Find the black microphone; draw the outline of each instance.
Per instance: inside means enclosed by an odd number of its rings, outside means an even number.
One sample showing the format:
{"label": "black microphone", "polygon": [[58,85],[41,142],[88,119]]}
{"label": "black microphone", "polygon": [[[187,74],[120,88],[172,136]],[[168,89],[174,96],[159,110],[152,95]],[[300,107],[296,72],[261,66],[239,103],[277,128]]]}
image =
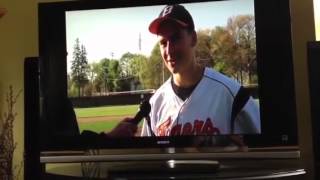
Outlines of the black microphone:
{"label": "black microphone", "polygon": [[150,101],[145,100],[141,102],[140,105],[139,110],[135,116],[131,121],[130,119],[130,123],[136,124],[136,125],[141,121],[143,117],[147,117],[149,114],[151,110],[151,106],[149,102]]}

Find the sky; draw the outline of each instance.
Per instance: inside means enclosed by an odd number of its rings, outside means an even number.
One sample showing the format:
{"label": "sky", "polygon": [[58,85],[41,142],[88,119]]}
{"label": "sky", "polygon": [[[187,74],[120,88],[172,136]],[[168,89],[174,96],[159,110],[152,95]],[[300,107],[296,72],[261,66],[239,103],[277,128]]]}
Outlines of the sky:
{"label": "sky", "polygon": [[[70,70],[70,63],[72,59],[73,48],[76,38],[79,38],[80,43],[84,45],[87,51],[87,56],[89,63],[96,62],[104,58],[110,58],[119,59],[123,54],[127,52],[145,54],[143,55],[149,56],[154,46],[157,42],[157,37],[148,31],[148,27],[151,21],[157,17],[165,5],[160,6],[136,7],[92,10],[70,11],[66,12],[66,23],[68,62],[68,73]],[[222,1],[195,3],[183,4],[193,17],[196,30],[209,28],[213,28],[216,26],[225,26],[229,17],[235,16],[241,14],[249,14],[254,15],[254,0],[236,0],[234,1]],[[139,47],[139,39],[141,39],[141,50]]]}

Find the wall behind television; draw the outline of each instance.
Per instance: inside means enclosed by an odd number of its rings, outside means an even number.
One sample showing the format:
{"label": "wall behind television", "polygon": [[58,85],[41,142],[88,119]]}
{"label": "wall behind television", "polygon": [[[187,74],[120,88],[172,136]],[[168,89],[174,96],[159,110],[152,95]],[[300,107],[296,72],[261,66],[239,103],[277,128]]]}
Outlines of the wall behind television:
{"label": "wall behind television", "polygon": [[313,0],[314,4],[314,17],[315,21],[316,35],[316,40],[319,41],[320,41],[320,1],[318,0]]}
{"label": "wall behind television", "polygon": [[[24,58],[30,56],[38,56],[38,43],[37,6],[38,2],[49,2],[45,0],[2,0],[0,2],[0,8],[5,8],[7,12],[0,20],[0,118],[6,110],[5,95],[8,91],[9,85],[13,86],[15,93],[20,90],[23,90],[23,63]],[[18,165],[23,161],[24,133],[24,93],[21,94],[15,106],[15,110],[18,114],[15,120],[14,127],[14,139],[18,144],[14,156],[14,165]],[[22,171],[18,179],[23,179],[23,168]]]}
{"label": "wall behind television", "polygon": [[[302,148],[301,149],[302,162],[309,172],[309,176],[313,176],[313,163],[312,136],[310,110],[309,92],[307,87],[309,87],[308,81],[307,64],[306,46],[306,42],[315,40],[315,31],[313,9],[313,1],[311,0],[306,1],[302,2],[298,0],[291,0],[291,16],[293,43],[292,45],[293,49],[294,73],[295,77],[296,103],[297,109],[298,124],[299,140],[299,144]],[[309,179],[314,179],[310,177]]]}
{"label": "wall behind television", "polygon": [[[1,0],[0,7],[6,8],[8,12],[5,16],[0,19],[0,112],[2,115],[5,111],[5,94],[8,90],[8,85],[13,85],[15,91],[23,88],[23,58],[29,56],[38,56],[38,50],[37,7],[37,3],[41,2],[58,1],[56,0],[26,0],[22,1],[16,0]],[[312,169],[312,155],[310,117],[310,108],[308,96],[308,90],[306,52],[306,42],[315,39],[315,35],[313,13],[312,0],[291,0],[292,9],[293,45],[293,50],[296,92],[298,122],[300,143],[302,147],[302,161],[308,169]],[[14,160],[16,166],[22,161],[24,144],[23,139],[24,115],[23,98],[23,92],[16,105],[16,111],[18,114],[14,126],[14,136],[15,140],[18,144]],[[22,173],[19,179],[23,178],[23,171]]]}

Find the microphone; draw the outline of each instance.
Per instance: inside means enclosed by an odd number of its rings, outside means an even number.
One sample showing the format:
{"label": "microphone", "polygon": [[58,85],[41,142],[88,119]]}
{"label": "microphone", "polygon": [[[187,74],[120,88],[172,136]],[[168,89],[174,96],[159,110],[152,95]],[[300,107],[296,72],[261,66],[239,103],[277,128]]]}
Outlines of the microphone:
{"label": "microphone", "polygon": [[139,110],[135,116],[131,121],[130,119],[130,123],[132,123],[136,125],[141,121],[143,117],[147,117],[149,114],[151,110],[151,106],[149,102],[150,101],[145,100],[141,102],[140,105]]}

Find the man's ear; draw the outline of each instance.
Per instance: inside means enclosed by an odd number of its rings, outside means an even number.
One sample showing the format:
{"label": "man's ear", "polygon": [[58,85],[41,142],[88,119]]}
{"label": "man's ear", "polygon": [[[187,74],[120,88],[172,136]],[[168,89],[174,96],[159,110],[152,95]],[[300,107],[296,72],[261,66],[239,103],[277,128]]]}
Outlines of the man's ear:
{"label": "man's ear", "polygon": [[194,30],[192,33],[192,42],[191,43],[192,47],[195,47],[197,43],[197,34]]}

